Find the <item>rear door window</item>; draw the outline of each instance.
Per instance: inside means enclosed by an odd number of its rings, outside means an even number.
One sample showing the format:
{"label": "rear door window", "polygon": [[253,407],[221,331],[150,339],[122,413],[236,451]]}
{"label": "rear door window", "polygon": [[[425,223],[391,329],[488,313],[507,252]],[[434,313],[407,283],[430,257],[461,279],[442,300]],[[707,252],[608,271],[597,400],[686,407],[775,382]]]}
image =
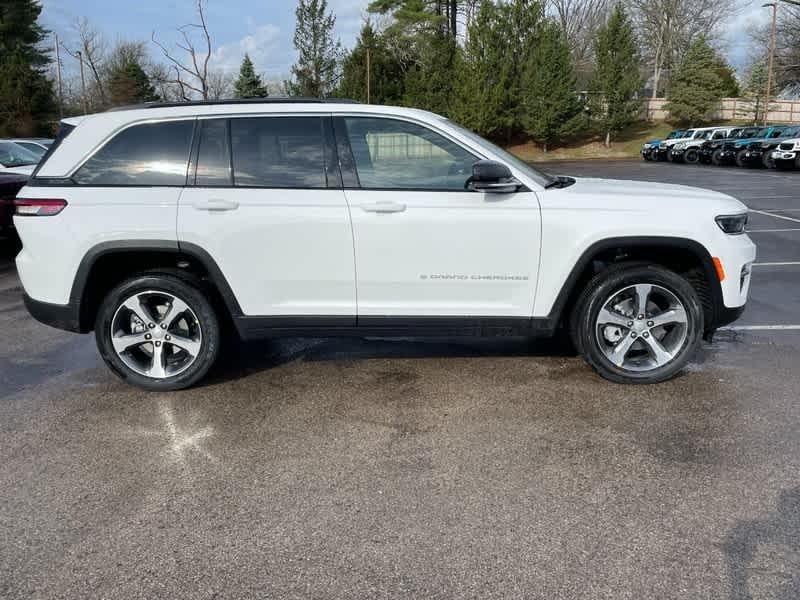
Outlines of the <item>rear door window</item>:
{"label": "rear door window", "polygon": [[80,185],[109,186],[185,186],[194,124],[194,119],[181,121],[150,123],[131,126],[118,134],[108,142],[73,175],[73,180]]}
{"label": "rear door window", "polygon": [[230,130],[234,185],[238,187],[287,188],[327,188],[325,146],[323,130],[323,120],[320,116],[298,117],[281,117],[234,118],[230,119]]}

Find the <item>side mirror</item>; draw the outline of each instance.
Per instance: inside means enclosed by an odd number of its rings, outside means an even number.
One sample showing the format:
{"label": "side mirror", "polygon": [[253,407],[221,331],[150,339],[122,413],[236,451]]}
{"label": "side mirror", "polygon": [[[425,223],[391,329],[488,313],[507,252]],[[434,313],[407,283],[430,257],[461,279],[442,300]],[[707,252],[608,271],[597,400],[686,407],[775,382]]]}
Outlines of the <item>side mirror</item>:
{"label": "side mirror", "polygon": [[467,181],[465,185],[466,189],[490,193],[514,193],[518,191],[520,187],[520,183],[514,178],[509,168],[505,165],[498,162],[487,160],[481,160],[473,164],[472,175]]}

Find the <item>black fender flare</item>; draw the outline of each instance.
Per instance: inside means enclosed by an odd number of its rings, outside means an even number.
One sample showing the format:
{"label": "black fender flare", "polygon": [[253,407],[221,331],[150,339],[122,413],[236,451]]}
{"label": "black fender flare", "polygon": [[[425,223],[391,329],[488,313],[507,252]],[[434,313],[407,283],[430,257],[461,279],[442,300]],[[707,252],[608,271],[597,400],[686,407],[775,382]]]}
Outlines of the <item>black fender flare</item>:
{"label": "black fender flare", "polygon": [[709,285],[710,294],[711,322],[706,324],[706,329],[714,329],[724,308],[722,290],[711,255],[702,244],[692,239],[666,236],[632,236],[608,238],[595,242],[586,249],[575,264],[563,284],[547,318],[551,326],[555,327],[560,323],[569,300],[575,291],[581,276],[592,261],[604,251],[615,249],[633,249],[649,247],[659,247],[672,248],[688,251],[698,259]]}
{"label": "black fender flare", "polygon": [[71,288],[69,304],[77,310],[81,331],[86,332],[91,329],[84,301],[86,290],[91,272],[98,261],[105,256],[132,252],[153,251],[175,254],[176,258],[185,256],[199,263],[208,274],[209,279],[219,292],[232,318],[242,316],[242,310],[227,280],[216,262],[207,251],[195,244],[170,240],[157,240],[123,240],[104,242],[98,244],[89,249],[80,262]]}

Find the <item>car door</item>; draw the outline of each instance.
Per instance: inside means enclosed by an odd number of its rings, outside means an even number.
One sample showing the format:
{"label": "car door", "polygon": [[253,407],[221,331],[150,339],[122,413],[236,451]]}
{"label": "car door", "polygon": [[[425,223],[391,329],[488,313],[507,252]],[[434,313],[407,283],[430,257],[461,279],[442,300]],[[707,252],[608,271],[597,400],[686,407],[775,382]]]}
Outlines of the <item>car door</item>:
{"label": "car door", "polygon": [[342,316],[336,324],[355,324],[356,305],[352,234],[348,211],[335,158],[330,117],[317,114],[300,115],[248,116],[201,119],[195,150],[195,167],[193,179],[180,198],[178,221],[178,236],[181,243],[195,244],[211,254],[231,287],[245,315],[284,317],[290,316],[315,318],[313,325],[323,324],[319,317]]}
{"label": "car door", "polygon": [[420,122],[397,117],[342,115],[334,119],[344,186],[352,218],[357,279],[359,325],[369,322],[369,317],[531,317],[539,263],[540,237],[540,211],[536,194],[528,190],[507,194],[468,191],[465,186],[474,162],[482,157],[442,131]]}

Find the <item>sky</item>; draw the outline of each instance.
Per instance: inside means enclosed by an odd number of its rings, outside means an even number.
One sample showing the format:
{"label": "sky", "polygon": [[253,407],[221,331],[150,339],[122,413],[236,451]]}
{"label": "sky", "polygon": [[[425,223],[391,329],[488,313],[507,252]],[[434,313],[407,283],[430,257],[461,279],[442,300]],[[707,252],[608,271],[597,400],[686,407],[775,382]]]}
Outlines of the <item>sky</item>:
{"label": "sky", "polygon": [[[214,45],[212,61],[215,67],[236,72],[245,52],[249,53],[258,71],[271,80],[286,79],[295,58],[292,40],[295,22],[295,0],[207,0],[207,18]],[[75,40],[74,23],[77,18],[85,17],[113,43],[116,39],[135,40],[148,40],[154,30],[159,40],[168,44],[178,40],[176,28],[195,19],[195,0],[41,0],[43,7],[42,19],[46,27],[57,33],[69,47]],[[731,18],[726,30],[725,40],[731,63],[740,70],[747,62],[749,49],[747,30],[752,25],[768,21],[769,9],[761,7],[765,0],[740,0],[741,10]],[[354,44],[363,21],[368,0],[329,0],[329,6],[336,15],[336,32],[346,49]],[[70,71],[70,57],[64,57],[65,68]],[[158,49],[150,49],[156,57]]]}

